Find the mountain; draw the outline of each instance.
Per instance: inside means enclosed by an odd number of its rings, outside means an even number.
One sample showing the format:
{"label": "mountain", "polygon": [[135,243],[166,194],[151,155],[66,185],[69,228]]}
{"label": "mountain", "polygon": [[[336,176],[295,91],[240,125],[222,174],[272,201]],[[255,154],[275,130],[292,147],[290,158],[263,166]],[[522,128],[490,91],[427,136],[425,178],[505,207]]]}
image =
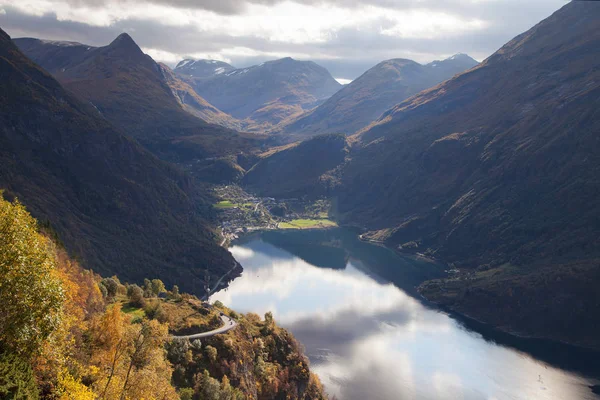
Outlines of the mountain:
{"label": "mountain", "polygon": [[[317,136],[306,141],[277,148],[263,154],[261,159],[247,172],[242,181],[245,186],[251,190],[262,195],[283,198],[300,198],[304,196],[315,197],[329,195],[331,190],[335,185],[335,175],[332,171],[344,161],[349,149],[346,137],[340,134],[327,134]],[[305,161],[311,159],[310,164]]]}
{"label": "mountain", "polygon": [[382,113],[411,96],[421,91],[437,84],[477,65],[477,61],[464,54],[459,54],[442,61],[435,61],[429,64],[423,65],[407,59],[394,59],[381,62],[347,85],[318,107],[294,119],[278,130],[282,136],[288,137],[292,140],[321,133],[338,133],[352,134],[365,127],[380,117]]}
{"label": "mountain", "polygon": [[228,119],[198,96],[186,95],[181,96],[181,91],[190,93],[188,88],[181,89],[181,83],[174,83],[172,75],[141,50],[128,34],[123,33],[107,46],[97,48],[75,43],[54,42],[35,39],[18,39],[14,41],[25,54],[52,74],[64,87],[95,107],[103,117],[132,136],[160,157],[172,161],[184,163],[189,161],[243,151],[255,144],[256,137],[235,132],[217,125],[209,124],[184,110],[182,102],[209,119]]}
{"label": "mountain", "polygon": [[[352,146],[343,163],[331,169],[340,178],[332,193],[341,224],[362,226],[364,239],[382,242],[400,251],[416,252],[445,261],[458,272],[445,280],[430,282],[420,288],[427,299],[510,332],[559,340],[600,349],[600,327],[596,317],[600,304],[600,202],[600,138],[600,2],[573,1],[528,31],[514,38],[482,63],[468,71],[408,99],[385,112],[375,124],[348,139]],[[309,153],[296,172],[299,187],[307,185],[311,163],[318,161]],[[312,185],[318,185],[318,178],[312,178]]]}
{"label": "mountain", "polygon": [[289,117],[299,114],[321,103],[341,88],[340,84],[334,79],[326,69],[310,61],[297,61],[289,57],[242,69],[236,69],[216,75],[210,78],[196,78],[181,73],[177,67],[175,71],[195,89],[198,94],[219,109],[245,122],[245,129],[259,131],[268,129]]}
{"label": "mountain", "polygon": [[396,246],[406,245],[471,271],[467,278],[440,283],[424,291],[428,297],[481,320],[527,335],[538,335],[599,347],[600,327],[591,316],[596,314],[600,301],[596,288],[600,278],[600,206],[596,199],[600,194],[600,53],[600,3],[573,1],[528,31],[512,40],[477,67],[399,104],[384,114],[378,122],[355,138],[360,144],[345,167],[337,207],[346,221],[358,222],[372,232],[365,236]]}
{"label": "mountain", "polygon": [[233,71],[236,68],[231,65],[222,61],[201,59],[202,60],[185,59],[178,63],[175,68],[175,72],[178,74],[194,78],[208,78],[217,75]]}
{"label": "mountain", "polygon": [[182,80],[165,64],[160,63],[158,64],[165,81],[171,90],[173,95],[183,109],[209,123],[219,125],[236,130],[241,130],[241,123],[229,115],[219,110],[197,94],[187,83]]}
{"label": "mountain", "polygon": [[[7,198],[18,197],[31,213],[53,229],[69,251],[86,265],[105,275],[119,273],[125,280],[138,281],[148,276],[157,276],[170,284],[177,284],[197,292],[207,268],[215,278],[229,270],[235,262],[230,253],[216,244],[217,236],[207,221],[212,212],[209,197],[180,171],[158,159],[103,118],[91,104],[82,102],[64,88],[51,76],[23,55],[4,32],[0,30],[0,161],[0,186]],[[75,53],[84,54],[80,46],[74,46]],[[59,59],[54,59],[55,64],[64,63]]]}

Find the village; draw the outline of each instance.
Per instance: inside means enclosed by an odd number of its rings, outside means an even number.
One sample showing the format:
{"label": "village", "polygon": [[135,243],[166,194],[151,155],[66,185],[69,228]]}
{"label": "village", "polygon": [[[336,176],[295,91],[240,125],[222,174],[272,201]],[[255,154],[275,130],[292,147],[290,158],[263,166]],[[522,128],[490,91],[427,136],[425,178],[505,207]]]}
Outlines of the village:
{"label": "village", "polygon": [[328,218],[331,205],[329,200],[322,199],[314,201],[309,201],[302,199],[277,199],[270,197],[259,197],[245,191],[237,185],[223,185],[215,188],[214,192],[219,201],[212,206],[218,211],[218,217],[223,238],[222,246],[226,246],[241,235],[257,231],[284,229],[320,229],[337,227],[336,223]]}

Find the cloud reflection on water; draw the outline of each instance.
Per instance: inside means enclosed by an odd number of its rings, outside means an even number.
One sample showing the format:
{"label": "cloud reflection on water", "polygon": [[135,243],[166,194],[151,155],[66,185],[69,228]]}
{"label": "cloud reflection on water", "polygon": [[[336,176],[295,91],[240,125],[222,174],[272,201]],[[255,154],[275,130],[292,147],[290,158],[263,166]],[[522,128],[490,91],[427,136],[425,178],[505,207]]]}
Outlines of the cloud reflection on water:
{"label": "cloud reflection on water", "polygon": [[316,267],[289,253],[259,240],[254,240],[241,246],[235,246],[230,250],[244,268],[242,276],[231,283],[229,289],[215,294],[211,300],[219,300],[239,311],[263,313],[271,310],[279,323],[292,331],[304,346],[312,362],[312,368],[320,377],[328,391],[343,400],[386,399],[462,399],[469,400],[518,399],[568,400],[595,399],[585,380],[537,361],[522,353],[487,342],[479,334],[468,331],[446,315],[430,309],[392,284],[373,279],[361,271],[366,267],[358,260],[350,260],[344,270],[329,269]]}

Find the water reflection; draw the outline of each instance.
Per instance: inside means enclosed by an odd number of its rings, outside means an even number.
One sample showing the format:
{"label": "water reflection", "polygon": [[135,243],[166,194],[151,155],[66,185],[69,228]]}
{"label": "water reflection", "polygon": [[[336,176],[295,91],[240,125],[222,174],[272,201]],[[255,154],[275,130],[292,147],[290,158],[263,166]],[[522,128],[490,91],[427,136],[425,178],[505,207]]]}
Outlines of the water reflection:
{"label": "water reflection", "polygon": [[[321,378],[328,392],[343,400],[386,399],[464,399],[468,400],[517,399],[561,399],[568,400],[597,399],[589,388],[593,381],[548,365],[521,352],[486,341],[480,334],[468,330],[447,315],[428,308],[412,296],[416,282],[439,273],[439,268],[431,264],[407,261],[382,248],[356,243],[350,246],[342,233],[332,238],[323,233],[305,234],[280,238],[271,234],[234,246],[231,251],[244,268],[242,276],[231,283],[229,289],[215,294],[211,300],[219,300],[239,311],[260,313],[271,311],[279,323],[292,331],[305,346],[314,370]],[[311,254],[324,246],[335,249],[318,256]],[[339,266],[340,259],[346,264],[342,270]],[[288,252],[298,250],[301,256]],[[306,239],[312,242],[293,243]]]}

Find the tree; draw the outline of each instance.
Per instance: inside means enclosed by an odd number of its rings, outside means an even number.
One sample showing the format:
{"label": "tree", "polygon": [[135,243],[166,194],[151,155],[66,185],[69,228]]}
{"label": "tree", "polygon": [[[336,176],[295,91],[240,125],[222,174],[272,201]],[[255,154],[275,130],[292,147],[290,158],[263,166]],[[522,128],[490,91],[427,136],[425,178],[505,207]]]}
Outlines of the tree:
{"label": "tree", "polygon": [[156,321],[145,320],[140,324],[131,324],[128,316],[121,313],[119,303],[111,306],[94,326],[90,333],[93,350],[93,363],[98,372],[94,386],[101,399],[109,400],[126,399],[142,399],[159,398],[165,400],[178,399],[176,391],[170,384],[172,369],[165,356],[164,346],[168,336],[168,327]]}
{"label": "tree", "polygon": [[161,293],[166,292],[166,289],[164,283],[159,279],[153,279],[151,282],[152,293],[156,296],[157,296]]}
{"label": "tree", "polygon": [[181,295],[179,291],[179,287],[176,285],[174,285],[172,289],[171,295],[174,300],[179,300],[181,299]]}
{"label": "tree", "polygon": [[179,390],[179,395],[181,400],[192,400],[193,398],[194,390],[191,388],[183,388]]}
{"label": "tree", "polygon": [[144,297],[148,297],[146,298],[152,297],[153,293],[152,292],[152,284],[150,280],[148,279],[144,279],[144,283],[143,287],[144,291]]}
{"label": "tree", "polygon": [[211,362],[215,362],[217,358],[217,349],[214,347],[210,345],[206,346],[205,350],[208,357]]}
{"label": "tree", "polygon": [[127,295],[129,299],[130,303],[138,307],[143,307],[145,302],[144,297],[144,292],[142,288],[135,284],[128,286],[127,293]]}
{"label": "tree", "polygon": [[0,347],[22,354],[35,352],[52,331],[58,327],[62,318],[62,310],[65,294],[55,268],[56,258],[53,243],[47,238],[38,233],[36,221],[17,200],[13,203],[4,200],[0,198]]}
{"label": "tree", "polygon": [[115,279],[111,278],[104,278],[101,282],[102,285],[106,288],[107,292],[107,297],[110,299],[114,299],[118,292],[119,286],[118,282]]}

